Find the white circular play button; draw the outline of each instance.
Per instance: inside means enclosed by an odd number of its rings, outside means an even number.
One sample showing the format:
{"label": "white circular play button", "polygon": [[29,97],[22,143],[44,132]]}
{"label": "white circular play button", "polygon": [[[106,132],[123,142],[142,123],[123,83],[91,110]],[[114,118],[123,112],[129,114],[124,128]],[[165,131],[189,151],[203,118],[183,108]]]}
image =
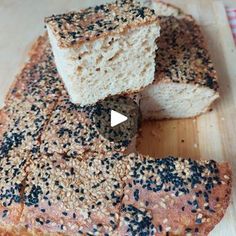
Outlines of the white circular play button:
{"label": "white circular play button", "polygon": [[100,134],[104,137],[109,140],[117,143],[121,142],[123,146],[125,143],[129,144],[135,134],[137,133],[139,124],[140,117],[139,106],[131,96],[113,96],[99,102],[94,106],[93,110],[92,117],[97,128]]}

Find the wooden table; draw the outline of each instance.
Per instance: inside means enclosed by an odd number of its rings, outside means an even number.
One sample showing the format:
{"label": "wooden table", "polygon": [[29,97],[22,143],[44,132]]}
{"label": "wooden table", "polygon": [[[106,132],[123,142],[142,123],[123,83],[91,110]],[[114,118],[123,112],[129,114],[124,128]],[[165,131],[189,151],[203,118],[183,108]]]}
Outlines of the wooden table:
{"label": "wooden table", "polygon": [[[213,111],[202,116],[196,119],[155,122],[146,122],[143,126],[139,141],[138,150],[143,153],[155,156],[178,155],[176,156],[191,157],[196,159],[203,158],[208,159],[212,158],[218,161],[230,161],[234,175],[234,184],[231,203],[226,215],[222,221],[211,234],[211,236],[236,236],[236,117],[236,50],[225,12],[223,2],[229,6],[236,6],[236,0],[172,0],[171,2],[182,8],[194,16],[202,27],[207,39],[213,60],[218,73],[219,79],[221,98],[213,108]],[[26,0],[0,0],[0,100],[1,104],[6,93],[15,76],[20,69],[27,57],[27,52],[31,45],[38,35],[42,33],[44,29],[43,18],[54,13],[60,13],[104,2],[101,0],[42,0],[38,1]]]}

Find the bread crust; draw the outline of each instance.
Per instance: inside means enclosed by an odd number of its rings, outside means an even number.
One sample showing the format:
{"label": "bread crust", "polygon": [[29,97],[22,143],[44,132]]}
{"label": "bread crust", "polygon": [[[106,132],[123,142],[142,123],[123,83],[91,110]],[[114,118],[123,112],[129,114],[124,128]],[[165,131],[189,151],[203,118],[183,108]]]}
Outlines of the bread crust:
{"label": "bread crust", "polygon": [[[136,228],[131,226],[140,227],[144,225],[135,223],[135,212],[144,216],[146,224],[146,228],[142,229],[150,233],[147,235],[152,235],[150,230],[155,227],[157,230],[155,235],[164,236],[170,231],[170,235],[185,235],[189,232],[192,235],[208,235],[209,233],[222,218],[229,204],[230,200],[232,182],[229,176],[231,176],[231,169],[227,163],[217,164],[222,184],[214,187],[209,195],[207,184],[205,187],[199,185],[191,189],[189,193],[177,196],[176,193],[180,193],[175,189],[173,193],[159,191],[147,190],[145,184],[139,183],[132,187],[133,183],[133,179],[128,179],[129,185],[126,185],[124,198],[123,202],[125,210],[121,211],[121,215],[120,232],[124,233],[127,229],[125,227],[129,227],[130,231],[134,233]],[[132,216],[130,225],[124,224],[124,217],[130,217],[131,214]],[[147,169],[141,164],[140,170],[146,173]],[[156,173],[155,165],[153,161],[153,167]],[[207,162],[203,164],[203,161],[202,164],[207,166]],[[165,174],[170,174],[167,170]],[[143,173],[139,172],[134,171],[134,173]],[[142,218],[140,215],[138,219]],[[128,211],[128,216],[126,214]]]}
{"label": "bread crust", "polygon": [[10,101],[16,99],[23,99],[24,90],[28,89],[27,88],[25,84],[27,79],[29,83],[31,78],[32,80],[33,78],[25,77],[27,78],[22,78],[22,74],[24,74],[24,70],[26,70],[30,67],[38,62],[42,56],[43,53],[45,49],[48,45],[48,38],[46,33],[44,33],[44,35],[38,37],[34,43],[33,44],[28,54],[29,59],[23,67],[21,71],[16,77],[9,90],[5,98],[5,102],[6,106],[9,105]]}
{"label": "bread crust", "polygon": [[[194,90],[204,88],[205,91],[209,90],[211,94],[211,99],[202,110],[188,116],[184,114],[177,118],[188,118],[196,117],[210,110],[213,103],[215,103],[220,96],[217,75],[215,70],[208,50],[208,46],[201,28],[192,16],[183,12],[180,8],[163,2],[154,0],[151,1],[156,8],[161,29],[161,36],[157,40],[158,48],[156,58],[156,67],[155,78],[152,84],[142,91],[143,98],[149,98],[149,89],[155,91],[155,87],[167,85],[170,84],[174,86],[176,84],[184,85],[188,84]],[[152,117],[147,115],[147,120],[155,119],[155,115]],[[166,119],[171,119],[176,118],[167,115]],[[155,114],[155,109],[149,112]],[[160,106],[164,106],[165,109],[165,105],[161,104]],[[201,102],[199,98],[199,104]],[[167,109],[167,113],[168,115],[168,107]]]}
{"label": "bread crust", "polygon": [[2,141],[3,135],[7,129],[8,119],[8,117],[6,113],[2,110],[0,110],[0,142]]}
{"label": "bread crust", "polygon": [[[178,19],[174,17],[165,17],[159,16],[160,21],[163,31],[162,37],[156,40],[159,47],[159,52],[156,59],[157,65],[155,79],[153,84],[166,83],[170,82],[175,83],[187,83],[210,88],[218,92],[218,85],[216,73],[214,69],[206,46],[206,42],[199,27],[192,18],[193,17],[188,16],[184,18]],[[177,42],[171,47],[170,41],[172,41]],[[169,37],[169,35],[175,35],[175,39]]]}
{"label": "bread crust", "polygon": [[158,21],[154,13],[154,11],[146,7],[141,6],[140,4],[134,1],[130,0],[124,0],[118,2],[102,5],[81,10],[77,12],[70,12],[66,14],[56,15],[49,17],[45,18],[45,22],[51,30],[56,38],[60,48],[71,48],[80,47],[84,43],[88,42],[91,43],[96,40],[102,38],[109,36],[124,34],[139,27],[144,27],[147,25],[154,24],[158,25]]}

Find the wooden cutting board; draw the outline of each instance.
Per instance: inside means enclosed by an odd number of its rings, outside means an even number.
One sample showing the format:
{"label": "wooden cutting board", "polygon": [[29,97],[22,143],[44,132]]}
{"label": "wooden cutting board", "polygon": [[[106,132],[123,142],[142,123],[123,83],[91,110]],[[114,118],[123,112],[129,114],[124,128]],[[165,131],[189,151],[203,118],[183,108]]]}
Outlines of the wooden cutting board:
{"label": "wooden cutting board", "polygon": [[[228,23],[223,4],[219,2],[211,0],[173,0],[168,2],[172,3],[182,8],[188,13],[193,15],[202,27],[205,34],[214,63],[218,73],[219,79],[221,99],[215,104],[212,111],[195,119],[154,122],[145,122],[142,127],[141,136],[138,141],[138,150],[142,153],[160,157],[169,155],[173,155],[198,159],[214,159],[218,161],[227,161],[231,163],[234,175],[233,179],[234,183],[231,204],[224,218],[211,234],[211,236],[236,236],[236,50]],[[48,15],[77,9],[94,4],[99,4],[106,1],[98,0],[49,0],[42,0],[38,1],[26,0],[22,1],[12,0],[0,0],[0,107],[7,91],[15,76],[20,69],[27,57],[27,52],[34,39],[43,32],[43,18]]]}

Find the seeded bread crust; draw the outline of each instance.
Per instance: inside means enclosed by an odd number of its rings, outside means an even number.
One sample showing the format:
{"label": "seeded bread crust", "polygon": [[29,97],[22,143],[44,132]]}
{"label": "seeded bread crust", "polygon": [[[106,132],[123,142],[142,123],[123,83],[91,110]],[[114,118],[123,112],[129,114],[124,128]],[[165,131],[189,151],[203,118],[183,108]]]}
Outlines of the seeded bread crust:
{"label": "seeded bread crust", "polygon": [[[92,153],[96,153],[100,155],[107,155],[108,153],[119,152],[125,152],[132,140],[128,138],[119,142],[112,142],[106,139],[101,135],[96,126],[96,122],[99,122],[94,119],[95,116],[94,111],[99,106],[89,106],[83,107],[74,104],[70,102],[69,98],[67,93],[64,93],[59,99],[57,105],[51,115],[51,117],[42,135],[41,152],[47,154],[55,154],[53,153],[65,154],[70,157],[75,157],[79,155],[85,156],[86,152]],[[137,99],[131,95],[126,96],[135,101]]]}
{"label": "seeded bread crust", "polygon": [[[203,161],[197,162],[189,160],[183,160],[175,158],[166,158],[162,160],[156,160],[144,157],[141,162],[137,161],[131,172],[132,178],[128,177],[124,191],[125,195],[123,199],[123,209],[121,212],[121,216],[119,232],[124,232],[128,227],[129,231],[134,233],[129,235],[137,235],[137,228],[148,235],[152,235],[153,230],[156,229],[156,235],[164,236],[168,233],[171,235],[188,235],[188,233],[192,235],[207,235],[222,218],[229,204],[232,184],[230,179],[231,171],[228,164],[217,164],[213,161]],[[170,180],[166,182],[166,187],[162,187],[162,174],[156,179],[155,173],[162,173]],[[139,224],[135,221],[137,214],[140,214],[139,221],[144,222]],[[217,184],[212,188],[212,179],[216,180]],[[204,182],[203,186],[196,184],[197,181]],[[186,180],[184,185],[181,185],[181,178]],[[221,182],[218,181],[216,176],[220,176]],[[197,169],[202,171],[202,173],[197,173]],[[189,183],[193,187],[186,187]],[[203,178],[203,172],[207,174]],[[123,223],[129,222],[128,226]],[[174,173],[179,173],[174,177]]]}
{"label": "seeded bread crust", "polygon": [[71,12],[64,14],[58,15],[54,15],[50,17],[45,18],[45,22],[49,28],[50,28],[57,39],[58,43],[61,48],[77,47],[86,42],[95,40],[106,36],[119,34],[123,34],[128,30],[154,23],[158,24],[156,16],[153,10],[146,7],[141,6],[137,1],[133,0],[124,0],[120,1],[117,1],[114,3],[92,7],[75,12]]}
{"label": "seeded bread crust", "polygon": [[[156,58],[157,67],[156,72],[156,77],[153,83],[168,83],[172,82],[177,83],[188,83],[196,85],[209,87],[217,92],[218,90],[217,76],[215,71],[206,46],[206,42],[200,28],[192,17],[188,16],[184,18],[178,19],[172,16],[159,16],[160,22],[163,30],[161,37],[156,40],[159,47],[159,52]],[[182,35],[182,39],[178,37]],[[165,50],[165,52],[161,50]]]}
{"label": "seeded bread crust", "polygon": [[[15,108],[21,101],[25,100],[25,97],[29,97],[29,93],[28,95],[26,94],[30,92],[27,88],[27,83],[29,84],[33,82],[29,76],[22,76],[27,69],[40,60],[42,53],[48,45],[46,44],[47,37],[46,33],[44,36],[40,36],[32,46],[31,51],[30,49],[29,56],[30,60],[29,61],[24,67],[19,75],[17,75],[15,80],[10,87],[10,88],[6,96],[4,101],[5,105],[1,110],[0,108],[0,141],[2,141],[4,133],[7,131],[10,120],[11,114],[12,116],[15,111],[14,107]],[[8,109],[9,106],[13,108],[10,110]]]}
{"label": "seeded bread crust", "polygon": [[23,227],[9,226],[11,227],[4,225],[0,225],[0,235],[3,236],[63,236],[63,234],[57,233],[49,234],[51,233],[42,233],[42,231],[40,230],[30,230],[30,231]]}
{"label": "seeded bread crust", "polygon": [[[25,203],[20,219],[20,226],[13,226],[13,232],[10,227],[4,227],[0,232],[15,235],[77,235],[81,235],[92,234],[93,229],[97,229],[98,236],[107,233],[112,236],[123,235],[156,235],[165,236],[169,231],[169,235],[186,235],[191,232],[193,236],[202,235],[207,235],[222,218],[229,204],[231,189],[231,171],[227,163],[218,164],[214,161],[197,161],[172,157],[156,160],[152,158],[134,154],[127,156],[117,154],[112,157],[98,159],[91,157],[85,161],[67,159],[61,160],[62,156],[41,157],[30,166],[26,182],[25,195],[24,199]],[[60,182],[65,173],[69,171],[70,166],[74,166],[74,173],[68,175],[65,183]],[[111,203],[117,202],[113,196],[113,188],[123,197],[112,207]],[[61,189],[57,187],[56,180],[64,186],[73,184],[74,188]],[[87,190],[86,194],[79,191],[75,194],[76,188]],[[107,223],[115,226],[113,230],[106,227]],[[40,186],[41,190],[36,193],[34,189]],[[99,200],[101,201],[101,207],[95,203]],[[105,177],[105,181],[100,186],[100,181]],[[100,213],[105,215],[101,218],[97,217]],[[59,167],[50,169],[52,164]],[[88,209],[90,218],[86,219]],[[91,184],[96,185],[95,189],[91,188]],[[84,195],[86,200],[80,199]],[[106,216],[106,209],[109,209]],[[120,187],[116,187],[119,182]],[[91,206],[95,204],[95,209]],[[82,209],[84,213],[81,216]],[[89,221],[91,216],[93,220]]]}
{"label": "seeded bread crust", "polygon": [[1,110],[0,111],[0,142],[2,141],[3,135],[7,129],[8,118],[5,112]]}

